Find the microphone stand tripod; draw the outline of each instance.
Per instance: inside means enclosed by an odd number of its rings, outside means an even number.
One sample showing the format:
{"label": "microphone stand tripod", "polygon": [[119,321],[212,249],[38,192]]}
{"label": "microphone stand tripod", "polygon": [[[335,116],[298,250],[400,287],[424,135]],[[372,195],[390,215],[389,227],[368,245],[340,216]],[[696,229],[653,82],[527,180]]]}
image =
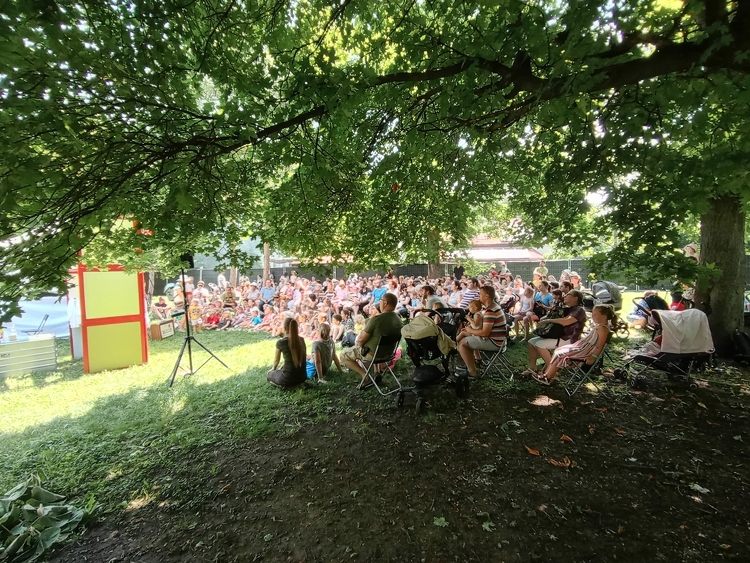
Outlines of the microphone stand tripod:
{"label": "microphone stand tripod", "polygon": [[[212,359],[216,359],[220,363],[229,370],[229,366],[226,364],[196,338],[191,332],[191,323],[188,314],[188,308],[186,302],[184,313],[186,316],[186,335],[177,359],[171,374],[169,386],[172,387],[176,377],[177,372],[181,365],[185,351],[187,348],[188,363],[189,369],[184,371],[184,375],[192,375],[196,373]],[[197,368],[193,369],[192,346],[193,342],[208,353],[210,357],[202,364]],[[184,269],[182,269],[181,280],[185,279]]]}

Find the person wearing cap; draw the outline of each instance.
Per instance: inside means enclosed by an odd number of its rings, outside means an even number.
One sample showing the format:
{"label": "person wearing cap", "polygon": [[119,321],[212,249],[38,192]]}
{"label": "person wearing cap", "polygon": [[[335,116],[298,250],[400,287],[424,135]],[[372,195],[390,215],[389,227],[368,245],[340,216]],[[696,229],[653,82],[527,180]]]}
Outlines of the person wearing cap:
{"label": "person wearing cap", "polygon": [[537,326],[548,323],[562,325],[560,336],[556,338],[545,338],[537,336],[529,339],[528,346],[529,370],[524,371],[521,375],[536,377],[537,359],[542,358],[546,367],[551,359],[551,351],[560,346],[574,343],[578,341],[582,332],[587,319],[585,310],[583,306],[583,294],[577,290],[572,290],[564,296],[565,317],[552,319],[543,318],[538,322]]}
{"label": "person wearing cap", "polygon": [[686,257],[699,261],[699,255],[697,251],[697,245],[693,243],[690,243],[683,248],[683,252],[685,253]]}
{"label": "person wearing cap", "polygon": [[539,263],[539,266],[534,269],[533,274],[536,275],[538,274],[540,277],[540,279],[545,279],[548,273],[548,269],[547,269],[545,260],[541,260]]}
{"label": "person wearing cap", "polygon": [[573,288],[573,289],[580,290],[581,288],[581,281],[582,281],[580,276],[576,271],[572,271],[570,274],[570,281]]}
{"label": "person wearing cap", "polygon": [[197,282],[196,287],[193,292],[193,297],[197,297],[203,302],[207,302],[211,296],[211,292],[205,287],[205,282],[201,280]]}
{"label": "person wearing cap", "polygon": [[257,301],[260,299],[261,295],[256,282],[249,282],[249,286],[245,293],[245,297],[252,301]]}

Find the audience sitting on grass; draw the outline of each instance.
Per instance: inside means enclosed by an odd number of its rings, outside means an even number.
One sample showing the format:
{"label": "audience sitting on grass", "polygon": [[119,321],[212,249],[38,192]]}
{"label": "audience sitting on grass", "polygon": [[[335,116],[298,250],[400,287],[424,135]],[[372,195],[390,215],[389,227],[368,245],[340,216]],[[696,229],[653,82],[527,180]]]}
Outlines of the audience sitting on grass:
{"label": "audience sitting on grass", "polygon": [[307,363],[307,372],[309,378],[316,378],[317,382],[323,384],[328,383],[323,377],[327,374],[334,362],[340,374],[342,371],[342,367],[336,351],[335,343],[332,337],[331,327],[326,321],[318,327],[318,339],[314,340],[311,347],[311,356]]}
{"label": "audience sitting on grass", "polygon": [[[529,340],[529,375],[535,374],[539,357],[549,366],[555,349],[578,342],[585,319],[581,295],[568,280],[579,278],[574,272],[562,272],[560,288],[544,279],[536,279],[538,288],[520,278],[497,274],[473,278],[465,276],[455,281],[452,276],[434,279],[416,276],[395,276],[388,278],[378,275],[363,277],[354,275],[340,279],[307,279],[296,276],[280,276],[277,283],[270,278],[258,285],[242,278],[235,288],[227,283],[222,291],[211,283],[211,292],[201,280],[195,285],[185,313],[175,319],[176,327],[184,330],[187,319],[194,330],[259,332],[289,341],[289,320],[294,320],[297,337],[314,342],[329,341],[343,350],[337,356],[343,365],[362,375],[361,358],[367,359],[370,344],[374,345],[373,332],[385,326],[399,329],[401,324],[418,312],[446,306],[470,309],[467,326],[458,336],[459,351],[466,365],[465,373],[476,375],[476,359],[480,350],[497,351],[505,342],[507,328],[506,319],[516,318],[516,335],[528,338],[536,325],[536,332],[551,331],[545,337],[535,336]],[[181,285],[176,285],[173,305],[162,298],[150,309],[156,320],[163,320],[170,309],[183,309],[186,301]],[[325,380],[329,363],[325,350],[321,357],[324,365],[321,372],[315,371],[315,378]],[[556,372],[545,371],[548,380],[554,379]],[[506,311],[501,317],[495,308]],[[314,353],[309,360],[315,366]],[[553,329],[544,325],[560,325]]]}
{"label": "audience sitting on grass", "polygon": [[[306,342],[298,333],[298,324],[294,318],[287,317],[283,324],[283,337],[277,341],[275,355],[272,369],[267,372],[267,379],[271,384],[279,387],[290,388],[303,384],[307,378],[306,365]],[[282,355],[284,362],[279,370],[279,366]]]}

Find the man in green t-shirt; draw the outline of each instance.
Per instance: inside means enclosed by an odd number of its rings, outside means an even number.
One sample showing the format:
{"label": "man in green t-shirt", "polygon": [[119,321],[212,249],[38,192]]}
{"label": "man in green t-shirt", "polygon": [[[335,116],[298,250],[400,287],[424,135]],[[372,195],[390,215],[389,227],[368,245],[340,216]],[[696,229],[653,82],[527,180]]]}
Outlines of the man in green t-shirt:
{"label": "man in green t-shirt", "polygon": [[534,269],[533,274],[538,274],[542,280],[546,280],[547,279],[548,271],[546,264],[544,260],[541,260],[538,267]]}
{"label": "man in green t-shirt", "polygon": [[391,336],[400,335],[403,324],[400,317],[394,311],[398,302],[396,296],[387,292],[381,299],[380,304],[381,313],[369,319],[364,329],[357,337],[355,346],[344,350],[340,356],[341,363],[362,377],[360,385],[364,384],[366,371],[359,362],[369,363],[372,359],[381,336]]}

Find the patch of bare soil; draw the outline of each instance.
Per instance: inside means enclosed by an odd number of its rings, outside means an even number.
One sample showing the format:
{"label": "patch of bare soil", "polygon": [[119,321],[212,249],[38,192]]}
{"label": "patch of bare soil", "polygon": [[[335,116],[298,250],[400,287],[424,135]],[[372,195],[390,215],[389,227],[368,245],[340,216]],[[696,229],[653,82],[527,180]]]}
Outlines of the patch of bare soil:
{"label": "patch of bare soil", "polygon": [[570,399],[561,389],[531,386],[504,392],[497,382],[482,381],[474,385],[468,400],[458,402],[447,390],[435,389],[426,415],[418,416],[408,406],[397,410],[392,401],[353,396],[354,409],[302,428],[293,435],[229,445],[215,452],[191,452],[196,461],[192,479],[201,501],[167,497],[108,518],[70,545],[52,554],[54,561],[122,562],[373,561],[689,561],[750,560],[750,471],[747,452],[750,398],[735,387],[710,387],[692,391],[672,384],[642,392],[621,390],[615,398],[580,394]]}

